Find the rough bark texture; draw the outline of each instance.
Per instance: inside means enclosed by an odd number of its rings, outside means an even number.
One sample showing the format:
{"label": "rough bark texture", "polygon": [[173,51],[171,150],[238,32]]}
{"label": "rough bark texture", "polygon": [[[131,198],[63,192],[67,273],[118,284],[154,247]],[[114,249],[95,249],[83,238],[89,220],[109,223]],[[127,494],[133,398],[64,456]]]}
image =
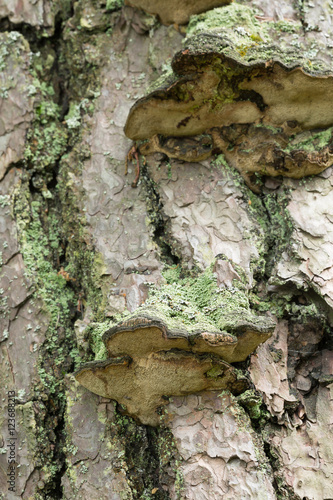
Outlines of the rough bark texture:
{"label": "rough bark texture", "polygon": [[[218,155],[197,163],[169,158],[162,153],[129,159],[127,175],[124,162],[132,143],[122,132],[131,106],[167,68],[174,54],[182,48],[185,27],[161,25],[155,17],[115,0],[5,1],[0,6],[0,398],[0,498],[47,499],[282,499],[332,500],[333,484],[333,374],[332,316],[333,296],[333,231],[332,166],[316,176],[301,179],[261,176],[260,193],[251,191],[237,171]],[[232,395],[230,391],[208,391],[171,398],[160,412],[153,415],[154,428],[127,415],[125,406],[87,391],[72,375],[83,363],[107,359],[102,335],[146,303],[152,308],[167,310],[194,328],[198,317],[221,323],[227,317],[227,333],[234,334],[245,310],[276,322],[274,334],[245,361],[232,367],[240,380],[245,380],[241,394]],[[313,40],[313,48],[332,66],[332,2],[245,0],[239,3],[252,7],[260,22],[289,20],[301,23],[301,39]],[[302,52],[302,42],[286,32],[292,45]],[[215,295],[224,300],[223,307],[214,310]],[[137,160],[141,170],[137,183]],[[15,413],[15,431],[10,430]],[[15,411],[11,395],[15,390]]]}

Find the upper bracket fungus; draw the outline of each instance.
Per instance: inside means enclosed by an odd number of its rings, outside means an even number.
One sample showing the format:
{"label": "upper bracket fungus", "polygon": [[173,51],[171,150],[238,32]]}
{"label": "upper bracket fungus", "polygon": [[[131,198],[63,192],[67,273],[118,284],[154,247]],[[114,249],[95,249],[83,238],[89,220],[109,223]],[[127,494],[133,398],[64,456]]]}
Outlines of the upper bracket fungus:
{"label": "upper bracket fungus", "polygon": [[[176,284],[163,286],[153,294],[131,317],[112,327],[105,333],[103,338],[108,354],[108,360],[91,362],[84,365],[75,373],[76,379],[85,387],[95,393],[115,400],[125,406],[128,413],[145,424],[155,426],[161,422],[157,409],[167,403],[169,397],[185,395],[205,390],[228,390],[237,394],[243,391],[247,386],[246,380],[230,363],[242,361],[272,334],[275,324],[270,318],[257,316],[250,311],[245,297],[238,289],[216,291],[216,280],[206,286],[206,295],[212,292],[211,300],[205,296],[206,302],[200,307],[194,303],[203,299],[198,293],[198,281],[207,279],[207,272],[191,286],[178,288]],[[228,294],[233,296],[232,306],[227,308],[231,298]]]}
{"label": "upper bracket fungus", "polygon": [[[294,48],[290,33],[284,32],[281,38],[281,24],[258,21],[249,7],[234,3],[229,6],[220,8],[191,19],[184,48],[174,56],[171,71],[159,87],[137,101],[130,110],[125,127],[125,134],[135,141],[145,141],[139,148],[143,155],[158,151],[186,161],[198,161],[207,157],[214,151],[228,155],[228,160],[248,179],[249,174],[256,172],[272,175],[284,175],[297,178],[322,171],[333,163],[333,144],[331,131],[326,132],[333,124],[333,107],[326,104],[333,99],[333,78],[331,55],[320,59],[316,51],[311,50],[311,42],[300,33],[298,24],[285,22],[302,49]],[[320,138],[311,147],[307,147],[314,133]],[[192,138],[190,147],[181,144],[181,138]],[[264,133],[265,145],[262,149],[258,144],[263,138]]]}
{"label": "upper bracket fungus", "polygon": [[150,14],[157,15],[162,24],[168,25],[172,24],[176,24],[180,25],[188,23],[190,16],[224,5],[229,4],[232,0],[167,0],[169,1],[161,0],[127,0],[124,2],[128,5],[142,9]]}

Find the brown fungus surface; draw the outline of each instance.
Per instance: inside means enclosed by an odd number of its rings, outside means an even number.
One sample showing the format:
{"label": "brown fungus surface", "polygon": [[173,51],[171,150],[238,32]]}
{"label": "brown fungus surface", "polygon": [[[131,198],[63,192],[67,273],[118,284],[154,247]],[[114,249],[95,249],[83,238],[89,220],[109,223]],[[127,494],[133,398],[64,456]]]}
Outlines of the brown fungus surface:
{"label": "brown fungus surface", "polygon": [[[296,63],[288,67],[278,60],[245,62],[220,53],[207,43],[211,41],[207,34],[203,36],[202,46],[207,48],[205,53],[189,48],[175,55],[173,62],[176,78],[172,82],[137,101],[131,109],[125,127],[126,136],[134,140],[146,139],[158,134],[166,136],[193,136],[201,134],[215,127],[227,126],[235,124],[262,123],[276,127],[280,127],[291,121],[296,122],[301,129],[325,128],[333,125],[333,110],[327,103],[333,96],[333,76],[310,75]],[[222,44],[223,38],[215,35],[217,42]]]}
{"label": "brown fungus surface", "polygon": [[[280,128],[267,127],[262,125],[239,125],[225,128],[212,130],[212,136],[215,146],[223,152],[226,161],[240,172],[251,187],[251,174],[259,173],[275,177],[279,175],[298,179],[307,176],[320,173],[333,164],[333,127],[323,130],[307,130],[290,137],[287,132]],[[295,122],[288,122],[293,127]]]}
{"label": "brown fungus surface", "polygon": [[134,316],[109,330],[104,336],[104,341],[110,356],[128,355],[132,358],[149,356],[151,352],[155,352],[173,349],[189,351],[196,353],[207,353],[216,355],[228,363],[244,361],[250,353],[254,351],[258,345],[266,341],[271,335],[276,324],[268,318],[255,317],[257,322],[251,321],[247,318],[240,318],[234,328],[234,334],[210,327],[191,330],[183,325],[175,323],[170,325],[169,319],[159,311],[159,317],[153,315],[154,309],[142,311],[142,307]]}
{"label": "brown fungus surface", "polygon": [[[172,71],[157,88],[136,102],[130,110],[125,127],[125,133],[130,139],[147,141],[140,148],[142,154],[160,152],[185,161],[200,161],[206,158],[213,152],[219,151],[228,156],[227,160],[246,177],[253,172],[299,178],[320,172],[333,163],[332,134],[326,132],[333,124],[333,107],[326,104],[333,99],[333,82],[332,61],[327,59],[321,47],[314,51],[310,41],[300,31],[297,23],[278,23],[258,22],[250,7],[234,4],[227,7],[216,9],[191,20],[184,48],[173,57]],[[233,128],[234,140],[227,139],[226,128]],[[288,43],[296,37],[301,52]],[[308,146],[311,135],[317,135],[312,148]]]}
{"label": "brown fungus surface", "polygon": [[232,0],[184,0],[180,1],[171,0],[167,1],[163,0],[126,0],[126,4],[143,10],[150,14],[157,15],[162,24],[168,25],[173,24],[186,24],[189,20],[190,16],[221,6],[229,4]]}
{"label": "brown fungus surface", "polygon": [[[247,387],[247,381],[226,360],[233,361],[244,359],[259,344],[265,341],[272,333],[273,325],[268,322],[266,329],[255,328],[254,325],[244,325],[244,335],[241,334],[239,338],[226,332],[214,331],[203,332],[197,331],[189,332],[183,327],[171,330],[162,319],[142,314],[136,315],[112,328],[103,336],[110,356],[106,361],[96,361],[85,364],[75,373],[75,377],[84,387],[101,396],[113,399],[126,407],[126,411],[145,425],[160,425],[161,418],[157,411],[158,408],[167,404],[170,396],[181,396],[207,390],[229,390],[237,395]],[[239,343],[247,347],[239,349]]]}
{"label": "brown fungus surface", "polygon": [[227,389],[239,394],[246,386],[245,379],[238,380],[236,371],[232,366],[213,355],[197,355],[184,351],[167,351],[153,352],[148,358],[138,358],[129,363],[126,358],[115,358],[102,362],[93,362],[85,366],[76,373],[77,380],[84,386],[93,392],[102,396],[113,399],[125,406],[128,413],[145,425],[158,426],[161,422],[161,416],[156,412],[157,408],[166,405],[170,396],[180,396],[207,390],[217,389],[222,390]]}

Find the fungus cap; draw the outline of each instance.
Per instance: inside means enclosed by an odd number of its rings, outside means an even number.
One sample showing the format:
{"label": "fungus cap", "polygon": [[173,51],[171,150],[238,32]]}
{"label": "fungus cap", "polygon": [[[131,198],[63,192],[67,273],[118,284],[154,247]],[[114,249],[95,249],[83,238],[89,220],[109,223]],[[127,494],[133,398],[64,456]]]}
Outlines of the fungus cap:
{"label": "fungus cap", "polygon": [[[251,175],[257,172],[275,177],[281,175],[286,177],[299,178],[320,173],[333,164],[333,126],[327,129],[302,131],[290,137],[285,130],[271,127],[251,125],[249,126],[235,126],[230,132],[227,128],[221,129],[216,129],[211,132],[214,145],[224,154],[224,158],[229,164],[240,172],[251,187]],[[233,145],[232,152],[229,146],[231,140]],[[294,123],[290,121],[290,126],[294,129]]]}
{"label": "fungus cap", "polygon": [[203,48],[201,52],[190,48],[178,53],[173,60],[174,78],[163,86],[137,101],[130,110],[125,127],[125,135],[134,140],[143,140],[157,135],[179,137],[200,135],[215,127],[229,126],[235,124],[262,123],[276,127],[282,126],[289,121],[295,121],[302,130],[333,126],[333,108],[327,105],[333,98],[333,75],[308,74],[308,70],[295,62],[287,67],[278,57],[274,60],[255,60],[247,62],[223,53],[223,44],[216,50],[203,42]]}
{"label": "fungus cap", "polygon": [[[332,138],[317,150],[299,149],[296,143],[294,150],[283,147],[292,145],[295,134],[311,131],[324,132],[333,125],[333,107],[327,104],[333,101],[332,55],[321,47],[313,51],[310,38],[306,37],[297,23],[285,22],[283,36],[281,38],[280,23],[259,23],[250,7],[234,3],[229,6],[213,10],[191,19],[184,48],[174,56],[170,71],[155,89],[139,100],[131,107],[125,126],[125,135],[134,140],[146,140],[145,144],[138,145],[140,152],[145,155],[155,152],[165,153],[171,158],[196,162],[208,158],[212,153],[222,152],[229,163],[240,171],[249,186],[253,188],[248,174],[256,172],[271,175],[283,175],[296,178],[319,173],[333,164]],[[281,128],[285,136],[281,142],[274,145],[271,139],[268,149],[260,147],[261,138],[259,132],[254,140],[243,136],[236,138],[237,144],[250,142],[249,147],[234,147],[235,143],[222,141],[219,133],[222,129],[258,125],[276,129]],[[295,36],[302,47],[302,51],[295,49]],[[288,123],[293,123],[294,127],[290,128]]]}
{"label": "fungus cap", "polygon": [[150,353],[175,349],[197,353],[213,354],[230,363],[244,361],[250,353],[254,351],[258,345],[266,341],[271,336],[276,324],[268,318],[255,317],[259,320],[255,322],[240,318],[236,325],[234,333],[217,330],[200,330],[188,331],[185,326],[177,325],[168,325],[168,319],[164,316],[152,315],[153,310],[140,311],[129,319],[108,330],[104,335],[103,339],[110,356],[128,355],[132,358],[149,356]]}

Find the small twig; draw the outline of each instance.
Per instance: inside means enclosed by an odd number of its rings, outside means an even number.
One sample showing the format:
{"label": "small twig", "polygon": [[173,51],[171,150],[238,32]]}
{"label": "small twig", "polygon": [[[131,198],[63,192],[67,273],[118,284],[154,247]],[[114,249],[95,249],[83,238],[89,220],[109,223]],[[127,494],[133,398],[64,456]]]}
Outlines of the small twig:
{"label": "small twig", "polygon": [[128,173],[128,161],[132,161],[135,160],[136,162],[136,176],[134,180],[131,184],[132,188],[136,188],[139,180],[140,172],[140,167],[139,154],[136,145],[133,145],[130,149],[126,157],[125,164],[125,175],[129,174]]}

